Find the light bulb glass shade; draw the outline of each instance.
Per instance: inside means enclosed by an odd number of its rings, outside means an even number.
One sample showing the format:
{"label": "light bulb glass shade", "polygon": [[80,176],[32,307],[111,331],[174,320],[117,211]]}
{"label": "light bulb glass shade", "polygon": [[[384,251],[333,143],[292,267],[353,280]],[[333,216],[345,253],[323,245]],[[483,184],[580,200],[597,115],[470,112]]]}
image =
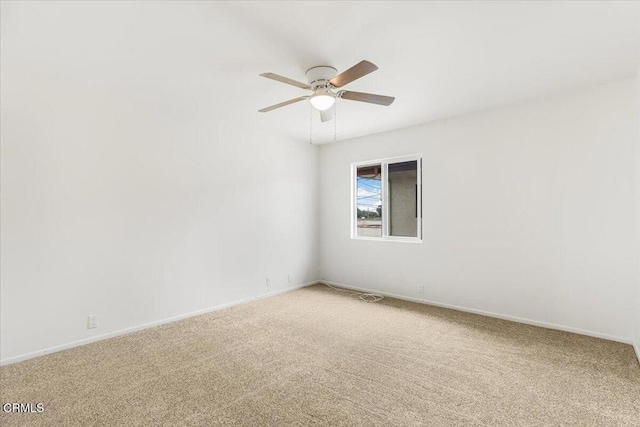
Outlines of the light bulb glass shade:
{"label": "light bulb glass shade", "polygon": [[335,102],[335,96],[325,93],[321,92],[319,93],[317,92],[310,97],[310,102],[314,108],[320,111],[324,111],[332,107]]}

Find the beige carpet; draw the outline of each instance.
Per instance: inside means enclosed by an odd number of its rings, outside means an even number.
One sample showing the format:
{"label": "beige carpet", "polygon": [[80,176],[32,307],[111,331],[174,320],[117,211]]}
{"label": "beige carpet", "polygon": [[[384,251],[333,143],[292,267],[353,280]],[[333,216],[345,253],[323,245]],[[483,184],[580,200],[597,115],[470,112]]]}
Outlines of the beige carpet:
{"label": "beige carpet", "polygon": [[364,303],[319,285],[255,302],[1,368],[1,402],[44,402],[44,414],[0,414],[0,426],[25,426],[135,426],[142,425],[191,426],[231,425],[252,426],[405,426],[416,425],[443,426],[640,426],[640,369],[631,346],[449,310],[390,299],[374,304]]}

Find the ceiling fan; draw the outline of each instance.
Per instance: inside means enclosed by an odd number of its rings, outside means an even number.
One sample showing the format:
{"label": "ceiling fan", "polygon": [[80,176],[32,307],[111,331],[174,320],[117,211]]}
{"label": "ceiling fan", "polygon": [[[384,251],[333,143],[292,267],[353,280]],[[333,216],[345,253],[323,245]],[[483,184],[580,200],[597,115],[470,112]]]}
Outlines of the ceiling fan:
{"label": "ceiling fan", "polygon": [[312,94],[296,98],[261,109],[259,112],[268,112],[303,100],[308,99],[313,107],[320,111],[321,121],[325,122],[334,119],[335,103],[338,98],[387,106],[394,102],[394,97],[342,90],[336,90],[378,69],[378,67],[369,61],[364,60],[338,75],[335,68],[328,66],[318,66],[310,68],[306,73],[308,84],[294,80],[272,73],[264,73],[260,76],[305,89],[312,90]]}

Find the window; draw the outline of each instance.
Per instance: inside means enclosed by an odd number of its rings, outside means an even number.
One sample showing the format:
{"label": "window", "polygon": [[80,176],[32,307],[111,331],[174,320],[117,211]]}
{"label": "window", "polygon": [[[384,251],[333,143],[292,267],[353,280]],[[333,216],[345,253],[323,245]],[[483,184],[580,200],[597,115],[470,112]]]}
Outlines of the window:
{"label": "window", "polygon": [[363,239],[421,242],[422,236],[421,205],[421,156],[415,155],[405,157],[358,163],[352,165],[353,190],[352,231],[352,238]]}

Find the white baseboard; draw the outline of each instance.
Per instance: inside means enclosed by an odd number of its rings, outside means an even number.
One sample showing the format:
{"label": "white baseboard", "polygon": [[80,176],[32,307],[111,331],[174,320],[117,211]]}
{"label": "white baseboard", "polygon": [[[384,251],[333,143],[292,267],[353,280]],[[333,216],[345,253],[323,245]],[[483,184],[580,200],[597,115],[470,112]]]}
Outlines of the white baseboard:
{"label": "white baseboard", "polygon": [[[552,329],[584,335],[627,344],[633,345],[632,340],[616,336],[565,326],[513,316],[500,314],[481,310],[443,303],[380,291],[347,285],[331,281],[323,280],[322,282],[330,285],[347,289],[370,293],[375,293],[392,298],[429,305],[461,311],[525,324]],[[636,352],[640,357],[640,353],[636,346]]]}
{"label": "white baseboard", "polygon": [[183,314],[144,324],[112,332],[44,349],[0,360],[0,366],[8,365],[19,362],[76,347],[115,337],[150,328],[174,322],[188,318],[220,310],[252,301],[258,300],[313,285],[321,281],[313,281],[272,291],[257,296],[222,304],[212,307]]}

